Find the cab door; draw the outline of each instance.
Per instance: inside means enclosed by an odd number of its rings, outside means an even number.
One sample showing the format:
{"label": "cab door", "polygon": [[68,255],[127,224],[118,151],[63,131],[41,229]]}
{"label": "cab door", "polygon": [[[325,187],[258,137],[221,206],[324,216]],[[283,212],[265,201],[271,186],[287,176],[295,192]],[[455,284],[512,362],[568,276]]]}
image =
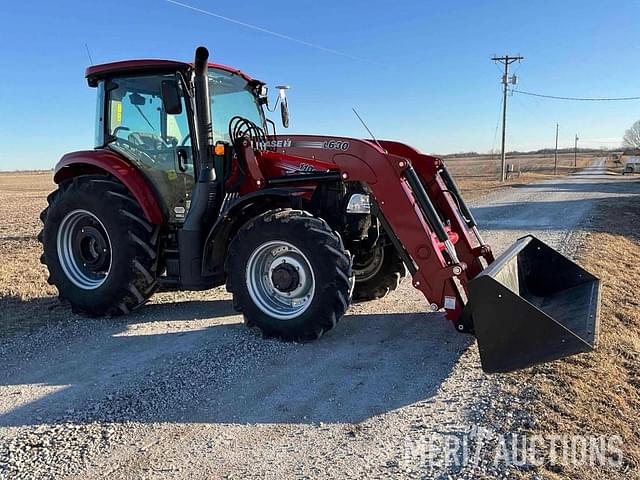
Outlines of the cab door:
{"label": "cab door", "polygon": [[107,106],[106,139],[108,146],[129,159],[149,180],[155,189],[170,223],[183,223],[189,205],[194,183],[193,152],[191,140],[189,115],[185,95],[181,93],[182,110],[177,114],[168,114],[164,108],[161,95],[162,81],[176,81],[175,74],[160,74],[158,75],[141,75],[115,78],[106,84]]}

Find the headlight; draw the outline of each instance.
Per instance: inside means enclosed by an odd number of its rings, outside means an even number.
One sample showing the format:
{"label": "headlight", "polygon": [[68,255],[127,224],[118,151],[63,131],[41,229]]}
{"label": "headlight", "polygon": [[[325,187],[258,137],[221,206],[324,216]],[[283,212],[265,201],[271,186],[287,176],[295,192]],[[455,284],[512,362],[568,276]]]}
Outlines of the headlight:
{"label": "headlight", "polygon": [[370,214],[370,202],[369,195],[357,193],[352,195],[349,200],[346,209],[346,213],[366,214]]}

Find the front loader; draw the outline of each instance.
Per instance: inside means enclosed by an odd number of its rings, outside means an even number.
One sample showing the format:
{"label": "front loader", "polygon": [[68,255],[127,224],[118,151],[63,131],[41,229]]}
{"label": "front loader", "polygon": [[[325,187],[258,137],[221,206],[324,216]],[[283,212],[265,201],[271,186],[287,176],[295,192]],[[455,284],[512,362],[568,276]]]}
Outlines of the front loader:
{"label": "front loader", "polygon": [[[482,238],[474,218],[443,161],[398,142],[322,136],[276,134],[276,124],[264,116],[269,97],[266,85],[235,69],[209,62],[207,49],[199,47],[193,64],[162,60],[125,61],[93,66],[87,70],[88,83],[98,91],[95,149],[66,154],[56,166],[54,179],[59,188],[49,196],[40,237],[51,281],[76,312],[92,315],[122,315],[144,304],[156,290],[204,290],[225,284],[247,325],[258,328],[265,336],[301,341],[316,339],[335,326],[352,302],[376,299],[395,289],[407,270],[414,286],[426,296],[429,311],[443,311],[456,329],[477,336],[483,370],[500,373],[594,349],[598,330],[599,280],[533,236],[523,237],[497,259]],[[278,87],[283,126],[289,126],[285,87]]]}

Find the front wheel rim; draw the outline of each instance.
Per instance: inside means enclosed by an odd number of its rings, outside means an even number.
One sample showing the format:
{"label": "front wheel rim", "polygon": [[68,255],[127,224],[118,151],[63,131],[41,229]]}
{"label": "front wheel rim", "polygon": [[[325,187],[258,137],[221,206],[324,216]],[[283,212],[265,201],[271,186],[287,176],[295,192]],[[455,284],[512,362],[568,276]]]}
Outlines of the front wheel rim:
{"label": "front wheel rim", "polygon": [[287,320],[300,316],[311,306],[315,291],[315,275],[308,258],[296,247],[288,242],[280,241],[269,241],[257,247],[248,259],[246,270],[246,283],[249,294],[254,303],[260,310],[268,315],[281,320]]}
{"label": "front wheel rim", "polygon": [[106,280],[110,272],[112,260],[112,251],[111,242],[107,231],[103,224],[96,215],[86,210],[79,209],[69,212],[61,221],[57,234],[57,251],[60,265],[66,276],[75,286],[84,290],[93,290],[100,287]]}
{"label": "front wheel rim", "polygon": [[355,259],[354,258],[353,271],[357,282],[362,282],[367,281],[375,277],[379,273],[382,268],[385,256],[384,248],[378,247],[371,252],[372,253],[361,262],[357,255]]}

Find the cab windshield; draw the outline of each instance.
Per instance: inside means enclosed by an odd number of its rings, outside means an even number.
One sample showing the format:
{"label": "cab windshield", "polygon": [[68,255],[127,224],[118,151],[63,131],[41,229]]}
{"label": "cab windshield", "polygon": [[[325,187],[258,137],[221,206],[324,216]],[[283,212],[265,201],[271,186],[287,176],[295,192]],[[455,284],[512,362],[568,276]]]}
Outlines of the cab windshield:
{"label": "cab windshield", "polygon": [[231,142],[229,135],[229,123],[233,117],[239,116],[247,119],[264,129],[264,119],[262,109],[254,92],[254,88],[243,78],[237,74],[222,70],[209,68],[209,86],[211,101],[211,112],[213,124],[213,132],[214,142],[219,141]]}

